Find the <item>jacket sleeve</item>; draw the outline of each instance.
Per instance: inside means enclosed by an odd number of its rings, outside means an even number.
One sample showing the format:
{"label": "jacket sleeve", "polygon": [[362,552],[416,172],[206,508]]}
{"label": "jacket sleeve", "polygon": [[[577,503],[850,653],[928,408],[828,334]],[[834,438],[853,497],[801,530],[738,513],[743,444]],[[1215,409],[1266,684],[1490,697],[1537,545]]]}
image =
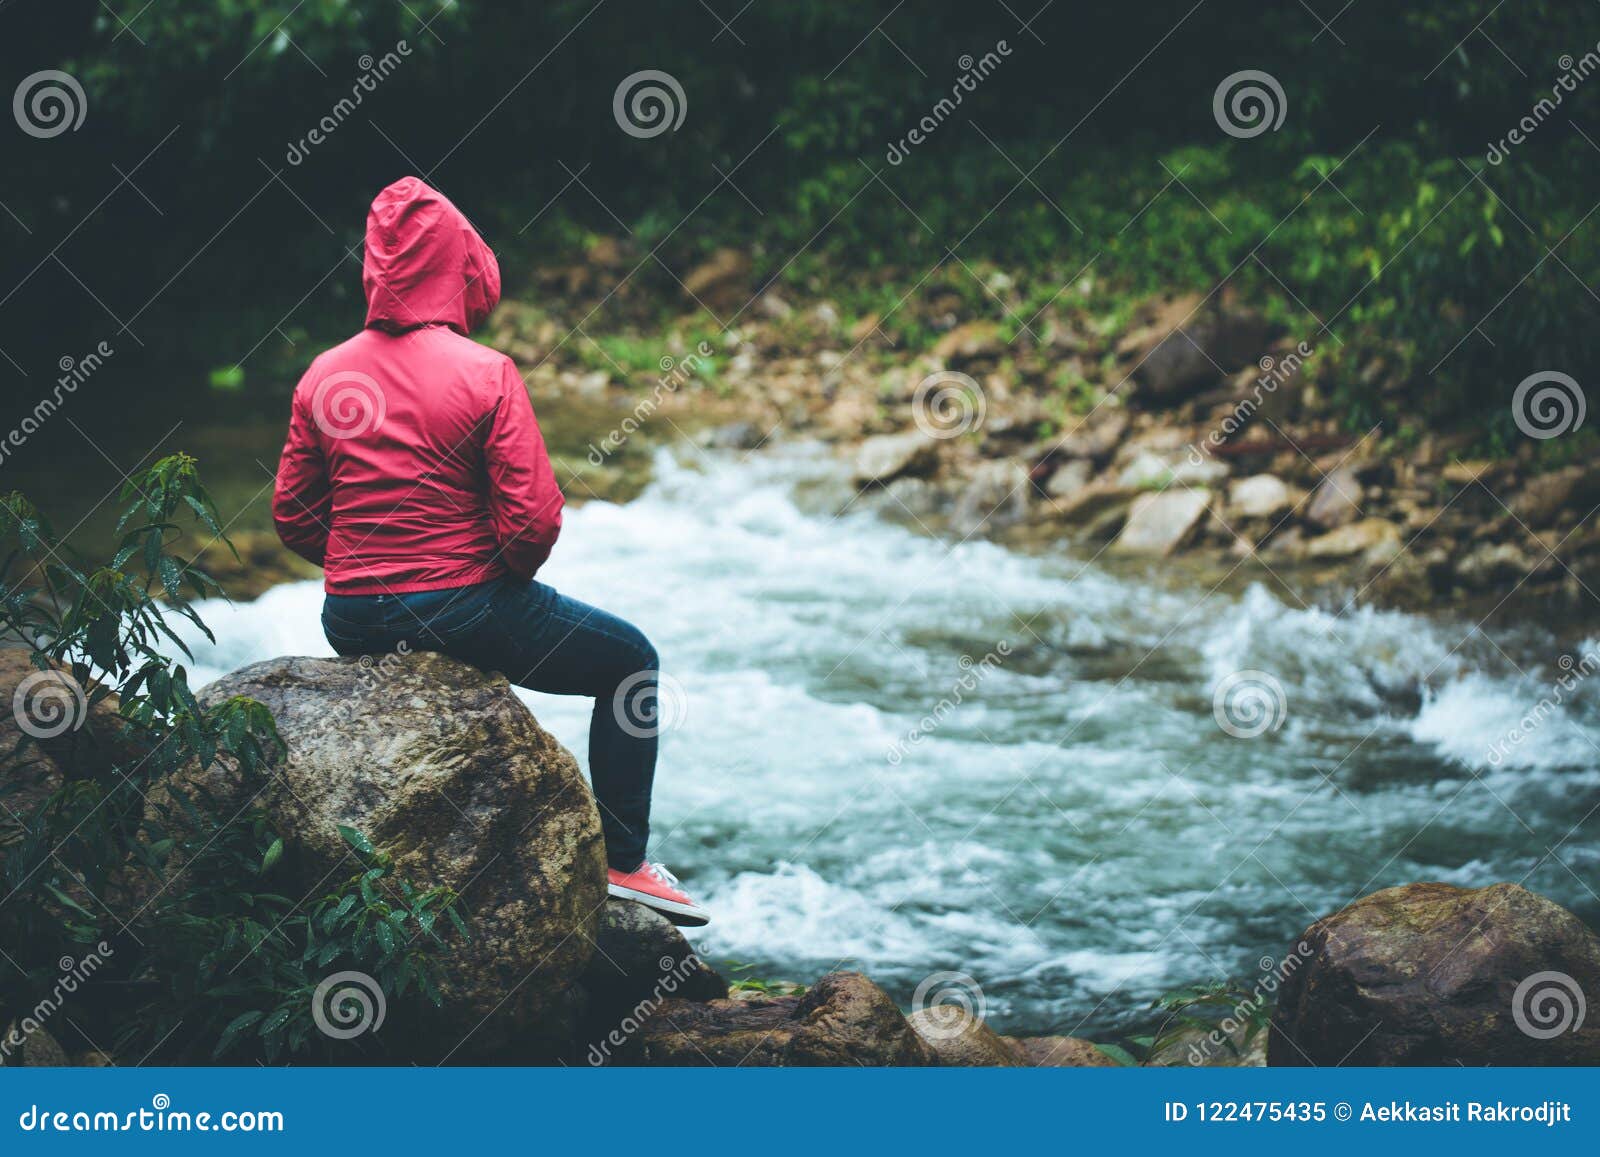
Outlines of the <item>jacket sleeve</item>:
{"label": "jacket sleeve", "polygon": [[330,487],[315,425],[309,413],[304,392],[296,389],[292,404],[288,435],[279,460],[273,503],[274,524],[281,540],[292,551],[316,565],[323,565],[328,542],[332,503]]}
{"label": "jacket sleeve", "polygon": [[515,576],[530,580],[548,557],[559,535],[564,502],[524,383],[510,359],[504,359],[497,385],[495,408],[485,439],[485,459],[489,489],[489,508],[502,562]]}

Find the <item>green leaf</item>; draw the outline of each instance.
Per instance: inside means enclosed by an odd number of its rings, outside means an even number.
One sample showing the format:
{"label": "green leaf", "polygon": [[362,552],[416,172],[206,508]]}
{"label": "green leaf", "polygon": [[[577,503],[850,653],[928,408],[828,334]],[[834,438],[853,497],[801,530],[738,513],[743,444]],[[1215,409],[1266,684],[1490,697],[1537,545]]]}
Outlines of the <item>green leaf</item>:
{"label": "green leaf", "polygon": [[262,1018],[265,1013],[261,1010],[251,1010],[239,1015],[225,1027],[212,1054],[212,1059],[216,1059],[223,1055],[236,1041],[243,1031]]}
{"label": "green leaf", "polygon": [[1100,1052],[1124,1067],[1138,1067],[1138,1061],[1126,1050],[1114,1044],[1095,1043],[1094,1047]]}
{"label": "green leaf", "polygon": [[355,828],[344,825],[338,825],[337,829],[344,840],[357,851],[367,855],[375,854],[376,850],[365,835]]}
{"label": "green leaf", "polygon": [[282,838],[276,838],[268,848],[262,860],[261,869],[263,873],[269,871],[279,860],[283,854],[284,846]]}

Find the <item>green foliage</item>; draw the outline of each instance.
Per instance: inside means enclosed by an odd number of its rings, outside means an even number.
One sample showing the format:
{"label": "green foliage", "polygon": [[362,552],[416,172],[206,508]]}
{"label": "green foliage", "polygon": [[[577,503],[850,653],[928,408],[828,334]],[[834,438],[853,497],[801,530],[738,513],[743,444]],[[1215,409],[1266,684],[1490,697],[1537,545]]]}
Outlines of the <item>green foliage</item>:
{"label": "green foliage", "polygon": [[1186,1062],[1188,1048],[1197,1047],[1210,1051],[1223,1048],[1234,1057],[1241,1056],[1269,1025],[1273,1008],[1259,990],[1250,989],[1241,982],[1229,980],[1197,984],[1166,993],[1149,1006],[1162,1014],[1154,1032],[1126,1038],[1123,1045],[1102,1044],[1095,1046],[1120,1063],[1130,1065],[1154,1061],[1176,1064]]}
{"label": "green foliage", "polygon": [[[453,892],[414,887],[357,831],[344,832],[358,871],[331,892],[306,904],[279,892],[285,847],[256,803],[282,745],[269,710],[240,697],[202,707],[172,654],[193,657],[170,621],[175,615],[211,637],[190,599],[218,593],[217,583],[170,549],[189,521],[227,542],[192,458],[178,454],[155,463],[123,487],[118,547],[109,563],[92,567],[62,546],[37,508],[15,491],[0,500],[0,637],[26,646],[36,667],[60,671],[83,694],[72,721],[85,729],[37,739],[26,733],[5,757],[13,767],[35,758],[33,744],[61,753],[65,782],[40,801],[6,801],[0,846],[6,902],[0,906],[0,939],[17,965],[0,978],[0,1019],[33,1008],[57,986],[65,959],[93,950],[106,966],[84,989],[77,1015],[92,1023],[100,1006],[119,1047],[161,1059],[201,1058],[213,1052],[267,1059],[330,1047],[312,1031],[310,993],[330,968],[366,971],[395,1000],[413,993],[437,1003],[437,965],[424,950],[465,929]],[[254,787],[244,807],[222,805],[207,785],[213,776]],[[0,795],[16,795],[30,785],[21,774],[0,787]]]}

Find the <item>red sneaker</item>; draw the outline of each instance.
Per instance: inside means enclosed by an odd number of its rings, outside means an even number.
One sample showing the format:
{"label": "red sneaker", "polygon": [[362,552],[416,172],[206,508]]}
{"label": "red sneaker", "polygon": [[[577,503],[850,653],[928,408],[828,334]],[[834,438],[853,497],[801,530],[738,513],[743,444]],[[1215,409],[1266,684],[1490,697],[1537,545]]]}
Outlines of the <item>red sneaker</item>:
{"label": "red sneaker", "polygon": [[698,905],[676,885],[680,882],[663,865],[646,861],[631,872],[622,872],[615,869],[608,869],[608,891],[611,896],[634,901],[661,913],[678,926],[703,926],[709,922],[709,913]]}

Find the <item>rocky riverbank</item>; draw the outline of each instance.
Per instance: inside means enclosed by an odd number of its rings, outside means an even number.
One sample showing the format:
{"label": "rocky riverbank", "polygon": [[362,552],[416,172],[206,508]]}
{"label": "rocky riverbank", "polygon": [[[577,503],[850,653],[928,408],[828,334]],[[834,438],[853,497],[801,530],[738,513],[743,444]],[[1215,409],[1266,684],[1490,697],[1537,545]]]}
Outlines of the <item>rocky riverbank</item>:
{"label": "rocky riverbank", "polygon": [[[684,278],[686,315],[661,328],[638,325],[610,342],[569,330],[562,318],[592,311],[583,292],[594,277],[623,267],[627,256],[610,242],[595,246],[589,265],[548,272],[544,284],[562,304],[551,308],[508,302],[492,322],[488,340],[519,359],[537,400],[572,394],[633,405],[629,439],[671,443],[692,432],[703,444],[747,452],[781,438],[814,437],[833,445],[862,490],[861,503],[929,532],[1148,559],[1178,557],[1275,584],[1293,601],[1341,606],[1366,603],[1414,608],[1559,596],[1592,605],[1584,575],[1600,553],[1600,530],[1592,524],[1600,471],[1586,464],[1547,469],[1525,438],[1514,455],[1484,457],[1472,432],[1437,432],[1407,396],[1416,388],[1396,359],[1352,367],[1225,291],[1109,305],[1090,277],[1065,286],[1040,310],[1003,270],[981,271],[987,293],[978,303],[941,289],[906,294],[892,312],[848,318],[826,297],[795,303],[752,280],[747,259],[723,250]],[[1340,420],[1340,381],[1353,373],[1390,402],[1382,415],[1354,430]],[[564,462],[569,492],[606,494],[614,454]],[[742,306],[725,332],[707,328],[708,314]]]}
{"label": "rocky riverbank", "polygon": [[[284,844],[273,868],[286,895],[310,897],[355,863],[341,829],[360,831],[410,879],[458,892],[472,918],[468,941],[444,955],[438,1005],[388,992],[354,1026],[328,1035],[335,1063],[527,1063],[689,1065],[1111,1065],[1136,1059],[1118,1044],[1058,1036],[1006,1037],[992,1032],[957,989],[920,985],[907,1010],[859,972],[835,972],[797,984],[729,983],[665,920],[635,905],[606,899],[597,811],[571,755],[545,732],[505,682],[440,656],[418,654],[369,662],[285,657],[246,667],[205,690],[203,702],[248,695],[272,709],[286,746],[268,775],[252,779],[225,762],[159,785],[148,804],[159,813],[181,797],[203,814],[226,817],[258,805]],[[1190,1018],[1144,1043],[1149,1064],[1600,1064],[1600,1030],[1583,1022],[1584,993],[1600,992],[1600,939],[1568,911],[1511,883],[1476,889],[1414,883],[1376,893],[1316,922],[1214,1016],[1209,1027]],[[93,977],[61,1003],[0,1010],[5,1064],[116,1063],[91,1041],[115,1038],[117,1001],[93,1000]],[[81,763],[114,739],[115,717],[102,709],[77,736],[0,756],[0,789],[22,801],[82,776]],[[127,906],[117,918],[136,936],[156,898],[180,896],[183,864],[169,859],[158,873],[130,861],[124,890],[98,901]],[[211,1043],[179,1036],[158,1060],[204,1062]],[[33,670],[13,651],[0,686],[7,698]]]}
{"label": "rocky riverbank", "polygon": [[[682,278],[682,303],[602,293],[635,259],[629,247],[601,238],[581,264],[544,270],[529,298],[503,301],[482,338],[515,358],[529,383],[569,502],[631,499],[648,481],[652,449],[666,444],[754,454],[780,440],[811,439],[829,447],[860,490],[853,504],[935,535],[990,538],[1033,551],[1063,550],[1153,570],[1179,560],[1203,583],[1265,581],[1293,605],[1499,608],[1537,605],[1557,596],[1586,623],[1598,608],[1585,575],[1600,557],[1600,469],[1586,463],[1552,466],[1547,443],[1522,438],[1515,453],[1486,457],[1471,425],[1447,432],[1422,415],[1401,356],[1360,366],[1270,320],[1270,303],[1243,302],[1229,290],[1126,302],[1084,276],[1033,309],[1034,292],[1002,270],[978,269],[984,292],[975,299],[938,286],[900,295],[893,309],[852,315],[821,290],[803,300],[795,289],[761,291],[743,254],[723,250]],[[235,597],[253,598],[274,583],[313,574],[262,532],[244,533],[239,558],[213,544],[203,560]],[[1351,374],[1386,400],[1384,411],[1353,430],[1338,399]]]}

